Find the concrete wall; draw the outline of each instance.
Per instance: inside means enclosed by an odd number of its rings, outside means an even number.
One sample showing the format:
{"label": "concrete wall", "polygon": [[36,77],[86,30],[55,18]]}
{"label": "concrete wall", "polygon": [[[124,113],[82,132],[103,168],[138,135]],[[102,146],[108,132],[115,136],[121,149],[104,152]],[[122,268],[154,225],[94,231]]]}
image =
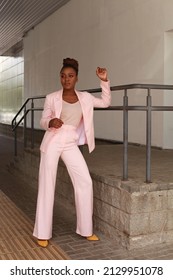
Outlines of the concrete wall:
{"label": "concrete wall", "polygon": [[[25,58],[25,96],[42,95],[46,94],[59,88],[59,72],[64,57],[74,57],[79,60],[80,66],[78,89],[94,88],[99,86],[99,82],[95,74],[95,70],[98,65],[107,67],[111,81],[111,85],[127,84],[132,83],[155,83],[164,84],[165,80],[164,70],[167,65],[165,58],[165,32],[173,27],[173,22],[171,16],[173,9],[173,1],[151,0],[110,0],[106,1],[102,0],[72,0],[67,4],[28,33],[24,40]],[[117,140],[122,140],[122,112],[95,112],[95,127],[96,137]],[[164,120],[164,114],[160,112],[154,112],[152,126],[153,126],[152,145],[168,148],[172,148],[173,141],[167,141],[172,130],[172,125],[167,126]],[[138,143],[145,144],[145,113],[137,112],[131,112],[129,115],[129,141]],[[146,100],[146,94],[142,91],[129,92],[129,100],[130,104],[145,104]],[[153,92],[153,105],[160,105],[164,104],[163,92]],[[122,104],[122,93],[113,93],[113,100],[112,105],[117,105]],[[113,124],[115,128],[111,129],[109,123]],[[40,116],[38,113],[38,120]]]}
{"label": "concrete wall", "polygon": [[[134,83],[157,83],[162,84],[166,83],[173,84],[172,65],[168,56],[172,47],[171,32],[173,28],[173,0],[167,0],[84,0],[71,0],[64,6],[30,31],[24,38],[24,57],[25,61],[24,70],[25,74],[24,83],[24,98],[37,95],[44,95],[60,88],[59,77],[59,71],[61,67],[63,58],[68,57],[74,57],[79,60],[80,66],[78,89],[94,88],[99,86],[99,82],[95,74],[95,70],[98,65],[107,67],[112,86],[116,85]],[[95,127],[96,137],[117,140],[122,140],[122,112],[95,112]],[[154,112],[152,124],[153,129],[152,138],[152,145],[167,148],[173,148],[173,134],[172,113],[168,113]],[[145,144],[145,112],[130,112],[129,117],[129,141],[136,143]],[[153,105],[173,104],[172,94],[166,93],[165,98],[162,91],[154,92],[152,93],[153,99]],[[146,94],[142,91],[129,91],[129,103],[139,105],[145,104],[146,100]],[[112,106],[122,104],[122,95],[119,91],[113,94]],[[36,113],[37,122],[35,127],[39,127],[40,113]],[[110,127],[109,123],[113,124],[114,128]],[[44,105],[42,101],[40,105]]]}
{"label": "concrete wall", "polygon": [[[172,69],[173,61],[173,30],[168,31],[170,32],[165,32],[165,42],[164,49],[165,47],[164,55],[165,53],[164,60],[164,80],[166,84],[173,84],[173,73]],[[164,124],[163,129],[164,127],[163,136],[163,147],[168,148],[166,147],[171,147],[172,149],[173,141],[173,131],[172,116],[172,112],[166,112],[165,111],[163,120]],[[173,104],[173,92],[171,91],[166,91],[164,99],[164,105],[166,105],[168,106]]]}

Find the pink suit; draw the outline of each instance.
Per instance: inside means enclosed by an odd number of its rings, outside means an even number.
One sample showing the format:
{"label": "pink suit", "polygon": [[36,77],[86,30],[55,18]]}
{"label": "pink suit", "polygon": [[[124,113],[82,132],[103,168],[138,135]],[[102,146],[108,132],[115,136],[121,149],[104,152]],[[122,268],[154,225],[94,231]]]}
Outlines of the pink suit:
{"label": "pink suit", "polygon": [[50,239],[52,236],[52,227],[53,209],[57,167],[60,156],[65,164],[73,184],[74,190],[77,221],[77,225],[76,232],[82,236],[91,236],[93,233],[93,225],[92,221],[93,209],[93,192],[92,181],[85,161],[78,147],[78,145],[88,144],[89,152],[92,152],[95,146],[93,116],[94,107],[108,107],[111,101],[110,86],[109,82],[101,82],[102,93],[100,98],[95,97],[89,93],[76,91],[81,107],[83,117],[78,127],[76,128],[70,125],[62,125],[60,129],[49,128],[49,121],[54,118],[59,118],[62,110],[62,96],[63,90],[58,91],[47,95],[40,123],[41,125],[46,131],[40,147],[41,153],[41,157],[39,173],[39,185],[37,203],[36,217],[33,235],[40,239]]}

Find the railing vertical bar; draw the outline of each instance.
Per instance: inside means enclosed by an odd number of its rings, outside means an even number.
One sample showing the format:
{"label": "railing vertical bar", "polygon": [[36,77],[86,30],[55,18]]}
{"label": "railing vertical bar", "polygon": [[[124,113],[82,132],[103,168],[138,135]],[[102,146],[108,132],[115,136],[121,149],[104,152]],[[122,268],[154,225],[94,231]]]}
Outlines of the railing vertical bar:
{"label": "railing vertical bar", "polygon": [[150,91],[150,88],[148,88],[147,103],[147,108],[146,125],[146,182],[149,183],[151,182],[151,107],[152,103]]}
{"label": "railing vertical bar", "polygon": [[[34,146],[34,111],[35,110],[31,110],[31,147],[33,150]],[[34,101],[32,98],[31,107],[33,109],[34,109]]]}
{"label": "railing vertical bar", "polygon": [[23,131],[24,145],[25,149],[27,146],[27,130],[26,132],[27,126],[27,116],[25,115],[26,113],[26,105],[24,108],[24,116],[25,114],[24,121],[24,127]]}
{"label": "railing vertical bar", "polygon": [[128,178],[128,108],[127,110],[128,102],[127,89],[124,90],[123,105],[123,180],[127,180]]}
{"label": "railing vertical bar", "polygon": [[[17,129],[15,129],[14,134],[14,153],[16,157],[17,155]],[[16,119],[15,121],[15,126],[16,124]]]}

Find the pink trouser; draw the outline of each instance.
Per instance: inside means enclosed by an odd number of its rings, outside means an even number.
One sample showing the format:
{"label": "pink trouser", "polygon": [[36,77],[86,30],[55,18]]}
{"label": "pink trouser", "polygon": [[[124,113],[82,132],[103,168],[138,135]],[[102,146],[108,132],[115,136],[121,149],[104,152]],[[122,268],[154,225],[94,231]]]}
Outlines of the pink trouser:
{"label": "pink trouser", "polygon": [[77,139],[77,135],[75,127],[68,125],[64,125],[58,129],[48,146],[46,152],[41,152],[41,156],[39,174],[39,184],[37,202],[36,217],[33,235],[39,239],[44,239],[49,240],[52,236],[53,210],[56,179],[57,167],[60,156],[66,166],[72,182],[74,189],[75,202],[77,219],[77,224],[76,233],[82,236],[89,236],[93,234],[92,216],[93,212],[93,191],[92,182],[87,165],[76,143]]}

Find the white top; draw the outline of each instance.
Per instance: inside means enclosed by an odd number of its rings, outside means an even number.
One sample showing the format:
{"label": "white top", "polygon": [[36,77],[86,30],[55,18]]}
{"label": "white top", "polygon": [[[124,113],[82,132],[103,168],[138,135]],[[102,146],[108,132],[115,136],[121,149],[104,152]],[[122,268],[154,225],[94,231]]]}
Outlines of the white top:
{"label": "white top", "polygon": [[76,127],[78,126],[82,117],[82,111],[81,106],[79,101],[78,101],[74,103],[69,103],[63,100],[62,109],[62,111],[60,117],[64,124],[71,125],[75,126]]}

